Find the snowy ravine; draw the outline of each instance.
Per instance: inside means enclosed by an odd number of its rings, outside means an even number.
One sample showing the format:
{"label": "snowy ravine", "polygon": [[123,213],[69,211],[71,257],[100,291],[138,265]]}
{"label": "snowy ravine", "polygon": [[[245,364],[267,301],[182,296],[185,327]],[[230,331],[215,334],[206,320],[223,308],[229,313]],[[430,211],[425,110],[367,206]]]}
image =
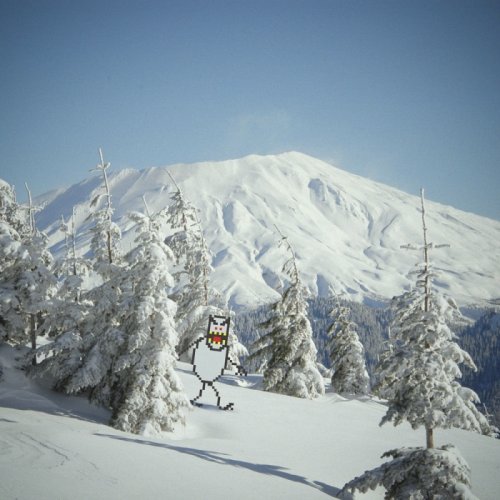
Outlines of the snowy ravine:
{"label": "snowy ravine", "polygon": [[[118,431],[106,425],[109,414],[104,410],[92,406],[83,398],[58,394],[25,377],[23,372],[15,368],[17,351],[4,345],[0,349],[0,361],[4,369],[0,392],[0,497],[4,500],[152,499],[157,498],[207,500],[224,498],[253,499],[308,499],[334,497],[348,480],[381,463],[380,454],[390,449],[403,446],[422,446],[424,439],[424,430],[413,431],[407,426],[378,425],[386,407],[371,398],[346,399],[331,392],[315,400],[306,400],[259,391],[260,376],[251,375],[243,381],[232,376],[224,376],[220,387],[224,397],[235,403],[235,411],[224,412],[211,407],[193,409],[188,415],[186,426],[156,437],[140,436]],[[437,430],[436,445],[452,443],[459,449],[472,469],[473,493],[483,500],[496,500],[500,494],[500,441],[462,430]],[[179,363],[177,371],[189,396],[197,392],[199,383],[188,364]],[[383,498],[383,490],[376,490],[359,498]]]}
{"label": "snowy ravine", "polygon": [[[400,245],[421,243],[419,201],[418,197],[350,173],[304,154],[292,152],[271,156],[249,156],[238,160],[157,167],[143,170],[114,170],[111,157],[110,187],[115,210],[114,219],[122,228],[124,249],[129,251],[133,238],[132,224],[125,214],[132,210],[143,211],[143,194],[153,213],[170,204],[170,193],[175,191],[168,173],[172,174],[185,196],[199,209],[201,223],[213,261],[214,271],[212,285],[223,294],[233,308],[266,304],[278,298],[275,289],[285,257],[282,249],[276,248],[279,237],[275,225],[286,235],[295,250],[303,282],[314,295],[327,295],[332,284],[337,293],[345,292],[353,300],[386,300],[400,293],[414,281],[407,276],[420,257],[415,252],[401,250]],[[439,274],[434,283],[457,300],[460,306],[475,304],[485,305],[499,297],[500,267],[500,222],[428,201],[427,214],[430,242],[451,244],[450,248],[433,253],[433,262]],[[37,216],[38,227],[48,233],[51,250],[57,254],[62,251],[65,236],[59,228],[61,215],[67,220],[75,206],[79,248],[82,253],[89,248],[89,204],[103,183],[97,174],[67,189],[61,189],[41,197],[47,204]],[[425,186],[430,199],[434,197],[433,185]]]}

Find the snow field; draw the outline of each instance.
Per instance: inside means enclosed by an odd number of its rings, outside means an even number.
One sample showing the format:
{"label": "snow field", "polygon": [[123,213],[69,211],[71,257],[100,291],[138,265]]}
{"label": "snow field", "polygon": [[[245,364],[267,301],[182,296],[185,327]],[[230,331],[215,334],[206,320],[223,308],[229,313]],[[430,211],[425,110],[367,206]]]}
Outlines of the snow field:
{"label": "snow field", "polygon": [[[128,499],[160,498],[177,499],[216,499],[236,496],[241,499],[274,498],[307,499],[335,497],[346,482],[381,463],[380,454],[390,449],[405,446],[423,446],[424,430],[412,431],[408,425],[379,427],[378,423],[385,412],[384,404],[369,398],[349,399],[330,392],[315,400],[305,400],[259,391],[260,376],[252,375],[242,380],[234,376],[224,376],[219,386],[223,399],[236,403],[234,411],[224,412],[210,406],[194,409],[188,413],[186,426],[158,436],[139,436],[115,430],[107,425],[108,412],[90,405],[84,398],[61,395],[49,390],[38,382],[27,380],[22,372],[14,368],[16,351],[3,345],[0,349],[0,360],[4,368],[4,378],[0,385],[0,496],[3,500]],[[436,430],[436,446],[452,442],[471,466],[473,492],[483,500],[497,500],[500,487],[500,441],[462,430]],[[199,383],[189,364],[179,363],[177,370],[189,398],[198,393]],[[384,491],[376,490],[358,498],[381,499]]]}

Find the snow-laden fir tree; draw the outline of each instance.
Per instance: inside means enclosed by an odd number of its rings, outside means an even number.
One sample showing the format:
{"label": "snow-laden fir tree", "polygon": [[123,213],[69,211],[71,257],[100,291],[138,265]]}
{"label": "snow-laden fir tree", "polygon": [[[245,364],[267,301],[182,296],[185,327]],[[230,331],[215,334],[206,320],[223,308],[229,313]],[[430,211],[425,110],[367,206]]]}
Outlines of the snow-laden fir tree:
{"label": "snow-laden fir tree", "polygon": [[114,271],[120,264],[122,258],[119,246],[121,238],[121,232],[119,227],[112,219],[114,211],[111,200],[112,198],[109,185],[107,172],[110,166],[110,162],[104,162],[103,154],[101,148],[99,148],[100,162],[94,170],[101,172],[103,180],[102,191],[97,194],[91,201],[91,208],[99,206],[104,199],[103,206],[90,214],[88,218],[94,221],[94,225],[91,229],[92,236],[90,245],[94,261],[94,269],[105,279],[109,278]]}
{"label": "snow-laden fir tree", "polygon": [[175,303],[169,299],[167,292],[173,285],[173,279],[168,270],[174,257],[169,247],[164,243],[161,229],[166,220],[165,210],[154,215],[134,213],[130,216],[138,225],[137,247],[126,256],[129,264],[128,276],[131,283],[130,289],[132,293],[122,325],[126,340],[125,345],[126,353],[117,363],[116,368],[121,378],[120,389],[115,396],[112,421],[114,426],[125,431],[137,433],[154,433],[173,430],[175,422],[184,422],[184,412],[190,403],[184,393],[180,380],[175,372],[176,348],[178,337],[174,320],[176,309]]}
{"label": "snow-laden fir tree", "polygon": [[283,293],[281,299],[271,306],[271,315],[269,319],[259,326],[268,331],[253,344],[251,358],[261,360],[261,365],[265,366],[263,380],[264,390],[305,398],[314,398],[324,393],[324,381],[316,365],[317,351],[312,338],[312,329],[307,314],[306,292],[300,279],[295,255],[291,246],[287,239],[283,235],[280,244],[285,244],[291,256],[286,262],[282,270],[289,277],[290,281]]}
{"label": "snow-laden fir tree", "polygon": [[[32,349],[36,349],[36,341],[40,325],[43,321],[50,306],[50,302],[55,292],[55,279],[51,271],[52,257],[47,248],[47,237],[36,228],[34,217],[35,208],[31,200],[31,194],[28,188],[29,206],[21,206],[16,201],[14,190],[2,181],[0,188],[0,271],[0,338],[11,343],[24,345],[30,342]],[[32,355],[32,362],[36,363],[36,358]]]}
{"label": "snow-laden fir tree", "polygon": [[117,359],[121,356],[126,336],[121,326],[127,303],[124,299],[126,284],[125,268],[114,271],[112,276],[101,284],[82,295],[82,301],[90,301],[90,312],[76,330],[72,330],[58,337],[52,345],[40,348],[41,354],[45,350],[53,354],[52,358],[43,362],[51,373],[55,389],[71,394],[86,393],[93,403],[112,408],[114,389],[118,379],[115,369]]}
{"label": "snow-laden fir tree", "polygon": [[416,287],[393,300],[394,317],[390,332],[391,350],[382,355],[377,370],[378,374],[377,393],[391,403],[381,423],[391,421],[396,425],[405,420],[415,429],[423,426],[426,431],[426,441],[428,449],[434,446],[433,429],[437,427],[444,428],[456,427],[488,434],[492,431],[486,419],[477,409],[478,397],[472,390],[462,387],[457,379],[461,377],[460,363],[476,369],[472,358],[455,342],[456,338],[449,325],[460,317],[458,306],[451,298],[445,298],[432,284],[433,271],[430,260],[430,250],[437,247],[427,241],[424,198],[421,190],[422,222],[424,243],[422,247],[424,257],[418,273]]}
{"label": "snow-laden fir tree", "polygon": [[174,231],[166,240],[167,245],[173,250],[179,270],[173,274],[177,285],[173,298],[177,304],[176,324],[179,335],[177,350],[180,359],[184,361],[190,361],[192,356],[190,346],[200,337],[206,334],[207,325],[209,315],[223,315],[224,312],[218,300],[217,294],[212,290],[209,284],[209,278],[212,271],[209,253],[197,215],[196,209],[184,196],[180,188],[171,175],[176,190],[171,196],[173,201],[168,207],[168,222]]}
{"label": "snow-laden fir tree", "polygon": [[[182,389],[181,383],[174,370],[177,338],[174,321],[176,306],[166,295],[174,282],[168,270],[173,256],[165,242],[160,230],[167,214],[163,211],[155,215],[134,213],[129,216],[137,225],[136,247],[126,255],[126,266],[115,272],[111,278],[84,296],[94,303],[93,313],[86,316],[81,332],[67,333],[60,338],[61,350],[56,342],[52,357],[62,356],[63,341],[72,346],[74,357],[65,357],[67,364],[62,363],[53,375],[58,388],[68,393],[87,392],[91,400],[112,409],[111,424],[117,428],[134,433],[153,433],[172,430],[175,423],[184,421],[184,411],[189,402]],[[53,369],[58,366],[57,361],[51,361]]]}
{"label": "snow-laden fir tree", "polygon": [[350,309],[340,303],[337,298],[335,306],[330,314],[334,320],[328,330],[328,335],[329,339],[327,347],[332,368],[332,372],[331,381],[333,390],[338,393],[344,393],[358,395],[366,395],[369,391],[369,378],[366,366],[364,350],[363,346],[359,339],[356,329],[355,323],[350,320]]}
{"label": "snow-laden fir tree", "polygon": [[440,448],[427,449],[421,448],[406,448],[391,450],[383,454],[381,458],[392,457],[390,461],[373,470],[367,472],[344,486],[344,491],[352,491],[357,490],[363,493],[382,485],[386,491],[384,498],[388,500],[420,500],[447,499],[478,500],[471,491],[470,469],[467,463],[458,450],[451,445],[445,445]]}
{"label": "snow-laden fir tree", "polygon": [[377,367],[378,379],[375,390],[381,397],[388,400],[387,412],[380,423],[393,422],[395,426],[406,420],[415,430],[424,426],[426,433],[426,448],[393,450],[386,455],[394,457],[392,461],[365,473],[347,484],[343,489],[353,491],[357,489],[363,491],[383,484],[387,490],[386,498],[405,498],[412,499],[435,498],[472,498],[468,468],[458,451],[449,446],[434,448],[434,429],[456,427],[488,434],[493,432],[487,420],[474,405],[480,400],[472,390],[462,387],[457,380],[461,375],[459,363],[474,367],[472,359],[455,341],[455,336],[447,323],[459,314],[456,304],[440,295],[432,285],[432,271],[428,252],[435,246],[427,241],[424,198],[422,189],[421,204],[423,235],[423,262],[418,272],[417,287],[393,300],[395,313],[390,335],[390,346],[382,356]]}
{"label": "snow-laden fir tree", "polygon": [[78,255],[76,241],[76,236],[75,221],[76,215],[75,208],[73,208],[72,215],[68,221],[65,221],[64,217],[61,217],[61,223],[60,228],[64,235],[65,239],[65,251],[63,257],[57,261],[54,267],[58,277],[77,276],[83,279],[88,276],[91,270],[91,264],[85,257]]}
{"label": "snow-laden fir tree", "polygon": [[74,214],[70,225],[63,220],[61,227],[65,234],[66,250],[64,256],[54,267],[55,275],[58,280],[58,289],[50,304],[50,309],[45,320],[42,325],[40,333],[53,340],[41,346],[37,349],[38,364],[29,370],[29,375],[34,377],[49,375],[53,378],[57,390],[62,389],[69,378],[80,365],[80,349],[82,341],[82,333],[88,325],[89,314],[93,314],[96,310],[92,301],[88,299],[82,287],[84,278],[88,275],[91,269],[90,263],[77,255],[75,241]]}
{"label": "snow-laden fir tree", "polygon": [[236,325],[236,316],[234,312],[230,311],[229,315],[231,319],[230,326],[228,342],[229,353],[228,356],[228,362],[226,368],[227,370],[231,370],[235,366],[241,365],[241,358],[246,357],[250,354],[247,349],[239,340],[238,331]]}

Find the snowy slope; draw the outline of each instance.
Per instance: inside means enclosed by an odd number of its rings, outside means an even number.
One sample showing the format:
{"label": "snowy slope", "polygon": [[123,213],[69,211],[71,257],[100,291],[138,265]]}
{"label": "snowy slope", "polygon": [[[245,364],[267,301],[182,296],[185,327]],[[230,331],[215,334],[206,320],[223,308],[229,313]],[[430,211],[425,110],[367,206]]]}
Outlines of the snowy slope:
{"label": "snowy slope", "polygon": [[[197,206],[215,267],[213,285],[229,299],[233,307],[252,306],[268,302],[277,296],[274,288],[286,255],[283,249],[277,249],[278,236],[275,225],[288,237],[296,251],[305,283],[313,294],[325,295],[332,283],[337,293],[344,292],[356,300],[375,300],[391,298],[413,282],[406,277],[420,256],[416,252],[400,250],[400,244],[421,243],[420,201],[418,197],[349,173],[317,159],[298,153],[293,152],[272,156],[249,156],[238,160],[152,168],[141,171],[129,169],[112,173],[111,185],[117,220],[126,234],[124,246],[130,249],[132,234],[126,235],[131,226],[125,215],[131,210],[143,210],[141,196],[145,194],[150,208],[156,210],[168,204],[172,183],[166,171],[171,172],[189,200]],[[428,201],[426,205],[430,240],[437,244],[449,243],[452,248],[435,250],[432,256],[436,269],[443,271],[436,282],[462,305],[481,304],[499,297],[500,267],[500,222]],[[80,231],[80,246],[84,251],[88,246],[88,224],[89,202],[100,185],[99,177],[92,177],[55,195],[38,216],[38,226],[48,231],[53,250],[60,252],[63,236],[58,227],[60,216],[70,217],[73,205],[77,206],[77,226]]]}
{"label": "snowy slope", "polygon": [[[172,499],[208,500],[224,498],[253,499],[317,499],[337,496],[340,488],[353,477],[381,463],[380,454],[390,449],[403,446],[421,446],[424,441],[424,431],[413,431],[406,425],[395,428],[390,425],[377,426],[385,408],[374,400],[349,400],[329,392],[324,397],[311,401],[263,392],[257,389],[259,377],[250,375],[243,384],[231,376],[222,377],[221,394],[236,404],[234,412],[223,412],[210,407],[193,409],[188,415],[186,427],[155,437],[138,436],[121,432],[106,426],[108,413],[90,405],[82,398],[65,396],[52,392],[25,378],[23,372],[13,368],[15,350],[3,345],[0,349],[0,361],[4,366],[4,379],[0,386],[0,497],[4,500],[81,500],[115,500],[167,498]],[[437,430],[437,445],[452,443],[458,447],[472,469],[473,492],[483,500],[494,500],[499,497],[500,441],[460,430],[442,431]],[[181,363],[178,370],[188,395],[198,392],[198,382],[188,366]],[[383,491],[377,490],[359,498],[383,498]]]}

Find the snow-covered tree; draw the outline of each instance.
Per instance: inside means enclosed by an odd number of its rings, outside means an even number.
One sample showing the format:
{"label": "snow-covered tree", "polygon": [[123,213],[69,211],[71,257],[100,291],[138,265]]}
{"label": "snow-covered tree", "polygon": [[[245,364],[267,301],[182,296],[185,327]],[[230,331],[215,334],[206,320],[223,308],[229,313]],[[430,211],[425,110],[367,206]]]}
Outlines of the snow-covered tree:
{"label": "snow-covered tree", "polygon": [[65,234],[66,248],[65,256],[55,265],[55,274],[58,280],[58,289],[50,304],[50,309],[39,332],[52,340],[38,348],[36,354],[39,361],[37,365],[29,370],[29,374],[34,377],[50,374],[53,378],[57,389],[62,388],[68,378],[78,368],[80,361],[80,353],[79,348],[82,341],[82,333],[88,325],[89,315],[95,311],[94,303],[86,297],[82,287],[83,281],[90,271],[91,267],[89,262],[77,255],[75,242],[74,213],[70,224],[66,223],[63,218],[61,227]]}
{"label": "snow-covered tree", "polygon": [[[37,230],[34,220],[35,209],[31,200],[31,194],[28,188],[29,205],[21,206],[16,201],[13,189],[2,183],[0,194],[2,200],[0,204],[0,254],[1,258],[0,295],[0,337],[11,343],[24,345],[30,341],[32,349],[36,349],[36,340],[40,324],[43,320],[55,291],[55,279],[51,271],[52,257],[47,248],[47,237]],[[37,360],[33,357],[33,363]]]}
{"label": "snow-covered tree", "polygon": [[2,179],[0,179],[0,220],[6,223],[20,235],[22,235],[29,232],[28,223],[25,210],[17,203],[15,190],[13,186],[12,186]]}
{"label": "snow-covered tree", "polygon": [[327,346],[332,368],[332,374],[331,378],[332,388],[338,393],[345,393],[359,395],[366,395],[369,391],[369,378],[366,366],[364,350],[356,331],[356,324],[349,319],[350,311],[348,307],[344,306],[337,300],[336,304],[330,315],[334,320],[328,330],[329,341]]}
{"label": "snow-covered tree", "polygon": [[[18,231],[19,226],[12,221],[19,213],[19,207],[16,202],[14,189],[4,181],[0,179],[0,340],[9,340],[15,331],[19,334],[24,331],[24,323],[21,317],[19,309],[15,304],[12,308],[12,302],[17,305],[16,292],[16,275],[21,272],[25,260],[28,256],[21,241],[21,236]],[[17,309],[18,314],[14,314]]]}
{"label": "snow-covered tree", "polygon": [[122,326],[125,336],[125,354],[121,357],[115,367],[120,377],[120,387],[114,397],[113,414],[112,422],[114,426],[123,430],[136,433],[171,431],[175,423],[179,421],[184,422],[184,412],[189,402],[183,391],[180,380],[174,370],[176,355],[175,349],[178,340],[174,319],[177,305],[168,298],[167,290],[173,286],[173,279],[168,270],[174,257],[169,247],[164,243],[161,228],[166,219],[165,210],[154,215],[134,213],[130,216],[138,225],[137,248],[130,252],[127,259],[130,267],[127,274],[131,282],[131,295]]}
{"label": "snow-covered tree", "polygon": [[432,271],[429,254],[434,245],[427,240],[424,198],[422,189],[421,202],[424,259],[418,271],[417,287],[393,300],[395,312],[387,351],[382,355],[377,369],[378,379],[375,390],[381,397],[388,400],[387,412],[380,423],[393,422],[395,426],[406,420],[415,429],[424,427],[426,432],[426,448],[392,450],[383,456],[392,456],[393,460],[351,481],[343,488],[353,491],[357,489],[363,491],[381,485],[387,489],[386,498],[473,498],[469,490],[470,483],[468,467],[464,460],[449,446],[434,448],[434,429],[456,427],[488,434],[493,432],[487,420],[474,405],[480,400],[472,390],[462,387],[456,379],[462,376],[458,365],[462,363],[474,367],[472,359],[455,341],[455,336],[446,322],[460,314],[454,301],[443,298],[432,285]]}
{"label": "snow-covered tree", "polygon": [[96,207],[101,204],[101,200],[104,199],[103,206],[89,215],[89,219],[94,220],[94,225],[91,230],[92,234],[91,245],[91,250],[93,254],[94,264],[94,269],[105,279],[109,277],[120,263],[121,259],[121,254],[119,246],[121,236],[121,232],[117,224],[113,222],[112,218],[114,211],[111,201],[111,196],[107,173],[110,166],[109,162],[104,162],[103,154],[101,148],[99,148],[100,162],[94,170],[101,172],[103,179],[102,191],[97,194],[91,201],[91,208]]}
{"label": "snow-covered tree", "polygon": [[113,276],[85,294],[82,299],[90,301],[91,309],[77,330],[70,331],[57,338],[54,343],[45,347],[48,352],[52,346],[53,357],[60,358],[50,361],[50,369],[52,373],[55,388],[69,394],[86,392],[92,402],[111,408],[115,384],[117,380],[117,375],[114,368],[118,358],[121,356],[125,340],[121,323],[128,303],[124,303],[124,290],[126,283],[124,274],[125,270],[121,268],[120,272],[114,272]]}
{"label": "snow-covered tree", "polygon": [[282,235],[281,244],[285,244],[291,256],[284,265],[283,270],[290,278],[290,283],[283,293],[281,299],[271,306],[271,317],[260,326],[268,331],[252,345],[251,359],[260,359],[265,367],[263,379],[263,386],[265,390],[304,398],[314,398],[324,393],[324,381],[316,365],[316,359],[317,351],[312,338],[312,330],[307,314],[306,294],[299,275],[295,255],[291,246],[287,239]]}
{"label": "snow-covered tree", "polygon": [[228,366],[226,366],[226,369],[230,370],[231,366],[237,366],[241,365],[240,358],[245,357],[249,355],[247,348],[240,342],[237,329],[235,325],[235,313],[231,310],[229,314],[231,318],[229,334],[228,345],[229,349],[228,362]]}
{"label": "snow-covered tree", "polygon": [[87,277],[91,269],[90,262],[82,256],[78,255],[76,244],[76,240],[75,217],[76,217],[75,208],[73,208],[73,212],[71,218],[66,222],[62,216],[60,228],[64,235],[65,239],[65,250],[63,258],[59,259],[55,266],[56,273],[59,277],[70,276],[77,276],[81,278]]}
{"label": "snow-covered tree", "polygon": [[172,195],[172,202],[168,208],[168,221],[171,227],[176,231],[166,239],[167,245],[172,249],[177,263],[180,268],[174,275],[177,285],[173,298],[177,304],[176,324],[179,335],[179,343],[177,349],[180,359],[188,362],[191,358],[190,347],[198,337],[205,335],[209,315],[220,315],[224,313],[217,301],[216,295],[209,285],[209,278],[212,271],[209,253],[197,215],[195,207],[185,198],[180,188],[172,177],[176,190]]}
{"label": "snow-covered tree", "polygon": [[445,499],[477,500],[471,491],[470,468],[458,450],[450,445],[446,445],[441,448],[426,449],[420,448],[405,448],[388,451],[382,457],[392,457],[391,461],[384,463],[376,469],[368,471],[344,485],[343,492],[353,492],[357,490],[365,493],[370,489],[375,489],[381,485],[386,489],[385,499],[406,500]]}
{"label": "snow-covered tree", "polygon": [[94,305],[90,314],[86,316],[79,331],[69,331],[44,348],[44,353],[49,356],[42,364],[42,370],[52,372],[56,388],[71,393],[87,392],[91,400],[113,410],[111,424],[120,429],[136,433],[149,433],[172,430],[174,423],[184,420],[183,411],[189,404],[174,369],[177,334],[174,323],[176,305],[167,297],[168,290],[174,282],[168,270],[174,255],[163,241],[160,229],[167,215],[163,211],[154,215],[131,214],[132,220],[137,223],[137,246],[126,256],[127,266],[115,271],[111,278],[85,295]]}
{"label": "snow-covered tree", "polygon": [[391,421],[396,425],[406,420],[415,429],[423,426],[426,431],[427,448],[434,447],[433,429],[437,427],[445,428],[458,427],[488,434],[491,429],[486,419],[476,407],[475,403],[479,402],[477,395],[471,390],[461,386],[457,379],[461,377],[460,363],[475,369],[473,360],[455,341],[456,337],[449,327],[450,320],[461,315],[454,300],[444,298],[432,285],[432,269],[429,252],[435,245],[428,243],[424,201],[422,191],[422,220],[424,239],[423,250],[424,258],[419,270],[416,287],[393,300],[394,318],[390,333],[391,349],[382,355],[378,368],[378,380],[376,388],[379,395],[389,401],[388,410],[381,423]]}

